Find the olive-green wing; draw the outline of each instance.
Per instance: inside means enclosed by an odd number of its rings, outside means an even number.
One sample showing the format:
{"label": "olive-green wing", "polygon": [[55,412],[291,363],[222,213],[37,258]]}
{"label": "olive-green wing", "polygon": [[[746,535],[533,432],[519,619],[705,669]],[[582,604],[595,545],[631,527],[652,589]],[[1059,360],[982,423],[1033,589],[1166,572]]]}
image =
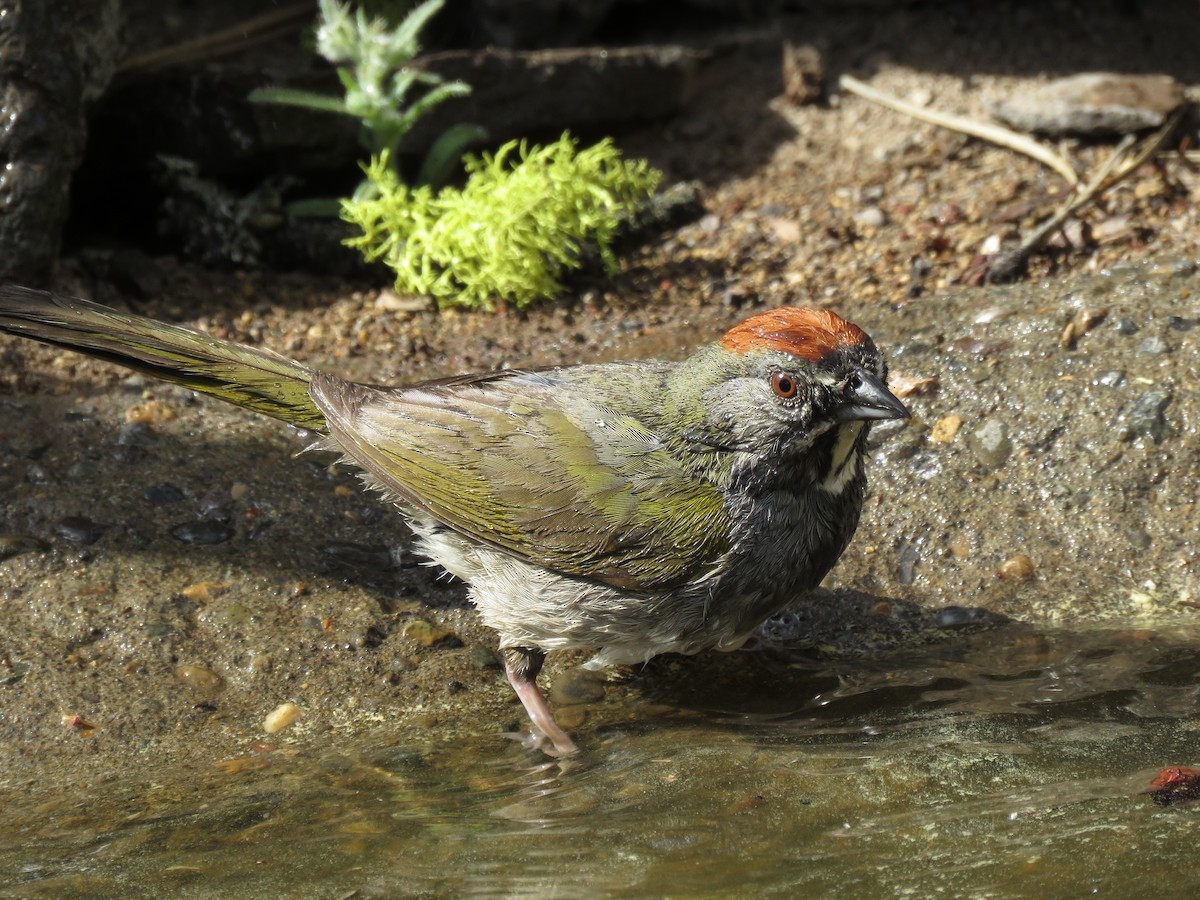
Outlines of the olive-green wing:
{"label": "olive-green wing", "polygon": [[686,471],[653,431],[633,416],[618,415],[591,399],[570,374],[549,372],[505,374],[404,388],[378,388],[353,384],[322,374],[313,376],[313,398],[329,423],[330,433],[347,454],[399,497],[464,535],[562,573],[595,578],[631,590],[666,589],[698,576],[715,564],[727,548],[729,520],[718,488]]}

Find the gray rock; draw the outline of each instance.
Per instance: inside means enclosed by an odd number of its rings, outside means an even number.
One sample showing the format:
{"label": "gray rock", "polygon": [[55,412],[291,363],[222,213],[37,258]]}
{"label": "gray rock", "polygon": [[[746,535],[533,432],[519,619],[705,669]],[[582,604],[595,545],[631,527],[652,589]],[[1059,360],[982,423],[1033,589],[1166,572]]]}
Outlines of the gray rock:
{"label": "gray rock", "polygon": [[981,427],[968,433],[967,438],[968,445],[980,463],[990,469],[998,468],[1006,462],[1011,454],[1013,447],[1007,424],[1000,419],[990,418]]}
{"label": "gray rock", "polygon": [[1156,444],[1162,442],[1168,432],[1169,428],[1165,415],[1165,410],[1172,400],[1174,395],[1166,391],[1152,390],[1141,395],[1129,410],[1122,415],[1119,427],[1119,437],[1124,441],[1132,440],[1140,436],[1149,436]]}
{"label": "gray rock", "polygon": [[995,107],[994,115],[1015,128],[1055,136],[1070,134],[1093,135],[1120,135],[1160,126],[1169,114],[1184,101],[1183,87],[1169,75],[1125,75],[1113,73],[1084,73],[1053,81],[1040,87],[1018,93]]}

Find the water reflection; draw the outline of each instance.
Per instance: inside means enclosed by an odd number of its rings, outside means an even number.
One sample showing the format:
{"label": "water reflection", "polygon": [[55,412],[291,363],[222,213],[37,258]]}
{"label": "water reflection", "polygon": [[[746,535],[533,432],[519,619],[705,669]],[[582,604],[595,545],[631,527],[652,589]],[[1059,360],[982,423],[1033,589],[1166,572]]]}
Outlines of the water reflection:
{"label": "water reflection", "polygon": [[132,778],[29,810],[11,806],[0,817],[0,890],[5,896],[354,897],[432,896],[551,897],[800,894],[808,896],[1128,896],[1152,883],[1161,896],[1194,896],[1200,887],[1192,865],[1200,806],[1161,809],[1140,793],[1161,766],[1198,764],[1200,636],[1138,633],[1042,634],[1016,628],[870,660],[836,661],[765,653],[664,660],[639,673],[579,736],[588,753],[581,761],[548,761],[492,734],[444,747],[412,744],[272,752],[238,772],[187,773],[179,783]]}

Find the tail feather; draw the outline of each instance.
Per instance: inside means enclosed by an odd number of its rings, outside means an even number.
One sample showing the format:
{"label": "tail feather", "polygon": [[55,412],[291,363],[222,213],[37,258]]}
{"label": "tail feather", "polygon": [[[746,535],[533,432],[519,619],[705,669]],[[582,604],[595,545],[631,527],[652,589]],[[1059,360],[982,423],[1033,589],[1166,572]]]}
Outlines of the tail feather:
{"label": "tail feather", "polygon": [[0,285],[0,331],[76,351],[99,359],[106,360],[165,381],[172,382],[313,431],[327,431],[326,420],[309,395],[309,383],[313,374],[306,366],[274,352],[222,340],[188,328],[120,312],[92,302],[11,285]]}

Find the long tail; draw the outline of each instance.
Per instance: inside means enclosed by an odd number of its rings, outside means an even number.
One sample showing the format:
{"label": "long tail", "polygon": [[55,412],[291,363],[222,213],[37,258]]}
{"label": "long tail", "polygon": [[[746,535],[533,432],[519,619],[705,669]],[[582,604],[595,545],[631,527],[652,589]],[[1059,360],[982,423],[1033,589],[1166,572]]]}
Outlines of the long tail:
{"label": "long tail", "polygon": [[310,369],[272,351],[221,340],[191,329],[117,311],[86,300],[68,298],[12,285],[0,285],[0,331],[87,354],[276,418],[311,431],[327,431],[326,419],[309,396]]}

